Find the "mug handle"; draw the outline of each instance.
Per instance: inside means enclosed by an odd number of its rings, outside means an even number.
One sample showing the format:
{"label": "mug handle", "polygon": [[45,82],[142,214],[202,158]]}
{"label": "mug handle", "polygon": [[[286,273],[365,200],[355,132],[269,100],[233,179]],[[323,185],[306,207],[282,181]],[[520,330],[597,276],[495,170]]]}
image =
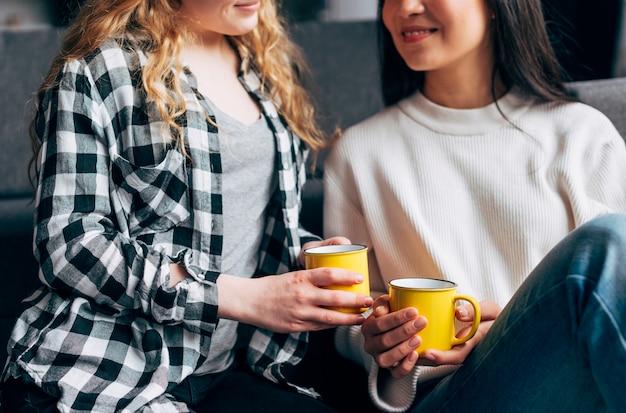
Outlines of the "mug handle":
{"label": "mug handle", "polygon": [[454,295],[454,302],[461,300],[467,301],[471,304],[473,308],[475,313],[474,318],[470,332],[464,336],[460,338],[453,338],[452,342],[452,346],[458,345],[464,343],[473,337],[477,331],[481,320],[481,315],[480,306],[477,300],[471,296],[463,295]]}

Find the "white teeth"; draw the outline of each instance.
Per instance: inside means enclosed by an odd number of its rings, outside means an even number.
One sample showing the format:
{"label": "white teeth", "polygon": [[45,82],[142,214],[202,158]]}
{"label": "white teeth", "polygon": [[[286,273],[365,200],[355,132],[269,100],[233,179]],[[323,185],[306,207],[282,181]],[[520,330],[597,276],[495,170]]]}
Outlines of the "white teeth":
{"label": "white teeth", "polygon": [[430,30],[418,30],[420,31],[403,32],[403,36],[408,37],[413,36],[417,36],[429,33],[432,31]]}

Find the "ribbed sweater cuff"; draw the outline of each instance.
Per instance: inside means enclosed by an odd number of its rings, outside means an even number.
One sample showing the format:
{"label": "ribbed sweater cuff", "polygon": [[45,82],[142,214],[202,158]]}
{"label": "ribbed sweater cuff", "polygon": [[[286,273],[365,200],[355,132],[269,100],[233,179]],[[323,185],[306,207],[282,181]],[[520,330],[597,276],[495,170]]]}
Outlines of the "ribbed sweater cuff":
{"label": "ribbed sweater cuff", "polygon": [[337,327],[335,334],[335,345],[339,354],[356,363],[364,367],[368,373],[368,389],[371,399],[379,409],[390,413],[403,412],[407,410],[411,405],[414,399],[417,380],[419,373],[419,369],[414,369],[413,372],[402,379],[393,379],[384,369],[380,369],[374,360],[372,356],[365,352],[364,347],[364,339],[359,327]]}
{"label": "ribbed sweater cuff", "polygon": [[368,373],[368,391],[372,400],[380,410],[390,413],[399,413],[407,411],[413,405],[418,385],[434,380],[438,380],[456,370],[459,366],[440,366],[436,367],[416,366],[411,373],[400,379],[394,379],[386,369],[381,369],[374,360],[372,356],[364,351],[364,339],[359,327],[337,327],[335,334],[335,345],[339,354],[364,367]]}
{"label": "ribbed sweater cuff", "polygon": [[394,379],[387,370],[381,369],[372,359],[372,364],[369,370],[368,389],[370,397],[377,407],[383,411],[391,413],[399,413],[407,411],[413,403],[416,392],[418,379],[421,371],[420,367],[414,368],[411,373],[399,379]]}

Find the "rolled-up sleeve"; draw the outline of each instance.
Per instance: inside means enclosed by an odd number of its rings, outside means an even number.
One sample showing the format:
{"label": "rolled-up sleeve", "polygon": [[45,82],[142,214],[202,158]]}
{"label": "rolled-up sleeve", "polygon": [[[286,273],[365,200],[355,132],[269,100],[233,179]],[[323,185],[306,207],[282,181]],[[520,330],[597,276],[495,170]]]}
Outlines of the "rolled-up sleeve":
{"label": "rolled-up sleeve", "polygon": [[[146,234],[140,229],[159,228],[160,232],[177,231],[176,227],[190,217],[184,206],[177,205],[184,190],[175,192],[173,183],[161,183],[149,196],[158,198],[153,204],[134,191],[128,194],[132,210],[126,210],[116,196],[121,191],[115,186],[117,170],[112,159],[118,147],[115,134],[125,134],[118,125],[125,125],[120,119],[128,107],[113,114],[101,88],[85,63],[74,60],[66,65],[58,80],[58,86],[49,91],[40,106],[36,122],[36,131],[41,143],[36,211],[35,254],[40,264],[42,281],[58,293],[85,297],[104,314],[123,314],[138,311],[162,324],[182,323],[193,332],[213,332],[217,319],[217,291],[215,282],[196,271],[195,276],[173,288],[169,288],[169,265],[177,260],[184,265],[184,256],[191,257],[193,252],[179,248],[179,258],[173,257],[169,249],[144,241]],[[157,183],[166,174],[156,174]],[[157,208],[169,208],[164,213]],[[132,120],[137,116],[130,114],[128,118]]]}

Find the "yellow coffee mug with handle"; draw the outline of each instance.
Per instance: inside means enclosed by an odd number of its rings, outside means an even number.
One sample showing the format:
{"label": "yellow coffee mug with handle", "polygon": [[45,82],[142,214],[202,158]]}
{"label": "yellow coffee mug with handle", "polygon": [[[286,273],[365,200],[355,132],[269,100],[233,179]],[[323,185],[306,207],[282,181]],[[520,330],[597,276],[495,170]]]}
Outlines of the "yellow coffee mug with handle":
{"label": "yellow coffee mug with handle", "polygon": [[[343,244],[341,245],[331,245],[314,247],[304,250],[305,260],[305,267],[308,269],[323,267],[329,267],[340,268],[354,271],[363,275],[364,279],[362,283],[350,285],[334,285],[323,287],[329,289],[342,290],[350,292],[363,294],[369,296],[370,294],[369,280],[368,261],[367,255],[368,249],[366,246],[357,244]],[[335,310],[348,313],[361,313],[367,310],[367,308],[329,307]]]}
{"label": "yellow coffee mug with handle", "polygon": [[[395,311],[412,306],[417,309],[419,314],[428,320],[427,326],[417,334],[422,338],[422,343],[418,349],[420,356],[426,349],[448,350],[455,346],[465,342],[474,336],[480,323],[480,306],[476,298],[456,293],[457,284],[447,280],[424,278],[402,278],[393,280],[388,283],[390,300],[390,310]],[[473,306],[475,316],[469,333],[460,338],[456,338],[455,317],[455,311],[456,303],[462,300],[467,301]]]}

